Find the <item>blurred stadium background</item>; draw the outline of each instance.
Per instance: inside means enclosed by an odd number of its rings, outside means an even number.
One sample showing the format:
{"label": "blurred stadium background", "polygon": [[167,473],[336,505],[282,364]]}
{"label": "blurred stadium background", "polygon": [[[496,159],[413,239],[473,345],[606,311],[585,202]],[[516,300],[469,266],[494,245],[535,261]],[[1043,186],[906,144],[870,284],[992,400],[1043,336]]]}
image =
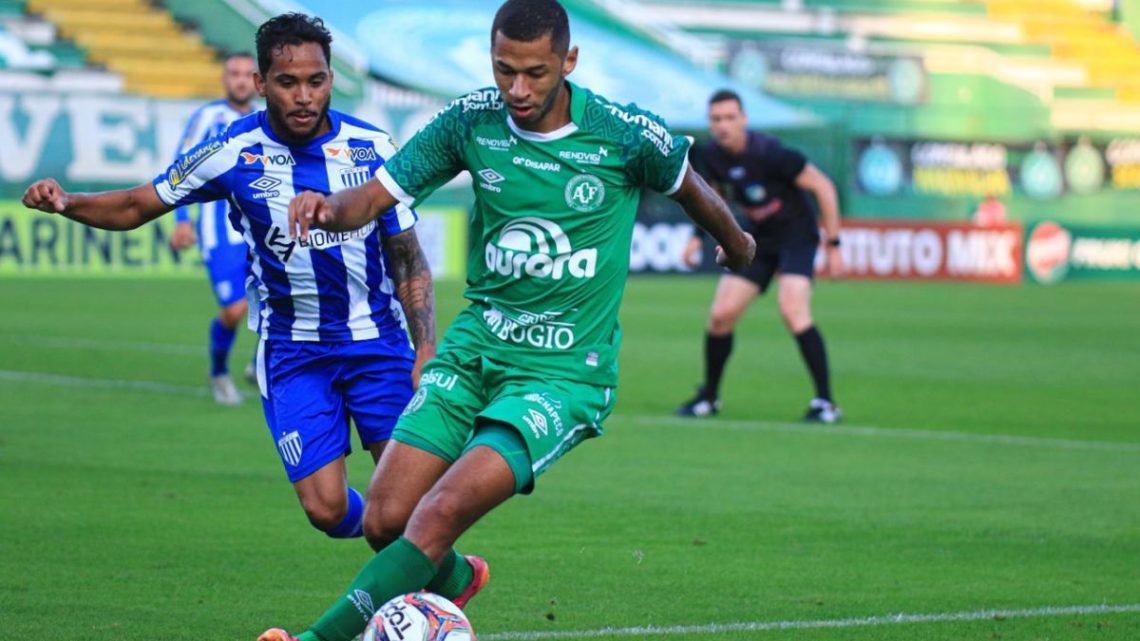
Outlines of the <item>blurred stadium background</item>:
{"label": "blurred stadium background", "polygon": [[[679,255],[691,228],[669,200],[645,199],[631,252],[634,275],[623,314],[622,394],[606,440],[568,458],[532,501],[510,506],[465,538],[502,570],[470,614],[478,630],[503,640],[569,630],[591,639],[630,638],[597,629],[660,624],[670,639],[1140,639],[1140,337],[1140,0],[564,0],[582,56],[575,80],[609,97],[651,108],[680,130],[703,138],[707,95],[726,85],[741,93],[752,124],[801,149],[836,181],[842,204],[847,282],[819,284],[815,313],[831,342],[838,398],[848,411],[848,426],[809,430],[788,423],[808,399],[807,378],[768,301],[748,316],[728,377],[723,418],[696,426],[667,417],[699,378],[700,331],[713,288],[712,274],[686,274]],[[0,627],[18,639],[250,639],[266,625],[307,623],[356,570],[366,550],[317,539],[300,516],[271,449],[255,399],[234,411],[215,407],[206,396],[203,321],[214,312],[200,262],[169,251],[170,219],[118,236],[24,211],[18,197],[32,180],[52,175],[71,189],[107,189],[147,181],[167,166],[190,112],[220,94],[221,56],[251,48],[257,24],[287,9],[320,14],[334,30],[335,108],[362,116],[406,140],[451,97],[490,83],[487,33],[497,0],[0,0],[0,501]],[[439,279],[441,325],[456,313],[465,254],[470,185],[461,178],[428,201],[418,230]],[[1004,222],[975,225],[975,213],[987,196],[999,202]],[[352,481],[363,488],[369,462],[355,456]],[[61,637],[60,615],[79,621]]]}

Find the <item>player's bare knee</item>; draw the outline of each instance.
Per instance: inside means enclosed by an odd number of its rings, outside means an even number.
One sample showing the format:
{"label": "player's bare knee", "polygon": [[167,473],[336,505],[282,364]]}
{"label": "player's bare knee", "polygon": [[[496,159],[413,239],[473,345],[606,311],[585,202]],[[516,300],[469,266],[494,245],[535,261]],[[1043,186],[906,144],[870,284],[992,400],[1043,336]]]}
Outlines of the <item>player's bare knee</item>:
{"label": "player's bare knee", "polygon": [[403,534],[407,524],[407,512],[401,509],[397,510],[382,501],[370,501],[366,506],[363,522],[363,533],[370,546],[375,550],[380,550],[396,540]]}
{"label": "player's bare knee", "polygon": [[301,501],[303,509],[311,524],[316,528],[325,531],[336,527],[345,518],[348,509],[346,497],[342,497],[338,500],[328,500],[321,497],[303,497]]}

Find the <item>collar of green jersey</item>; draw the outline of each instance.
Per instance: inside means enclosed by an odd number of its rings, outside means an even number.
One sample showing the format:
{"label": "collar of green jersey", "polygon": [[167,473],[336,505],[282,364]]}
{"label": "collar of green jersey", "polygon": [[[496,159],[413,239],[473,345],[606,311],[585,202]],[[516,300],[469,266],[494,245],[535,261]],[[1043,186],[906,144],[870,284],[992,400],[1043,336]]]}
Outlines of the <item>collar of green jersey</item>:
{"label": "collar of green jersey", "polygon": [[570,122],[556,130],[550,132],[542,133],[525,130],[518,126],[508,114],[507,121],[510,128],[519,137],[532,142],[549,142],[562,139],[576,132],[583,118],[586,106],[587,92],[569,81],[564,81],[566,90],[570,92]]}

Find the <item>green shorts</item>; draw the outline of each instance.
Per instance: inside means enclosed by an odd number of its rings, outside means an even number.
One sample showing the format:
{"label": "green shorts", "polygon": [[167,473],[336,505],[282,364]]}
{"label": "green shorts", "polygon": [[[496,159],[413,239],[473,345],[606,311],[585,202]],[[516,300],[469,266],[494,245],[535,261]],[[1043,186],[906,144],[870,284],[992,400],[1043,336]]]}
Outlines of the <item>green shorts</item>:
{"label": "green shorts", "polygon": [[[398,441],[433,453],[453,463],[463,454],[480,428],[503,424],[514,429],[525,443],[530,470],[515,469],[517,491],[530,493],[534,480],[559,458],[583,440],[603,434],[602,423],[612,410],[615,397],[613,388],[560,379],[495,362],[480,356],[461,357],[452,352],[444,352],[425,366],[418,389],[399,420],[392,437]],[[505,439],[493,438],[478,443],[494,447]],[[507,452],[500,452],[511,462]]]}

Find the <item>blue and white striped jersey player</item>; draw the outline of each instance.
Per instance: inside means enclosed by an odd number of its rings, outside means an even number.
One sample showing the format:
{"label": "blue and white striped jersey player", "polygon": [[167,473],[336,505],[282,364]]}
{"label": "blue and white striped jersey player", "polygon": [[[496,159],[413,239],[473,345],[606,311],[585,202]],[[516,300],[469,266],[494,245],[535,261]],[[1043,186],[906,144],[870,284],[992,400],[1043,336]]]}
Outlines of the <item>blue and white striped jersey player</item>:
{"label": "blue and white striped jersey player", "polygon": [[[229,221],[230,208],[226,199],[199,204],[196,225],[191,221],[191,206],[185,205],[175,209],[176,225],[170,241],[174,251],[186,250],[197,241],[201,257],[206,267],[219,312],[210,324],[209,343],[211,388],[215,401],[224,405],[236,405],[243,400],[229,373],[228,361],[238,325],[247,317],[246,287],[248,247],[241,233]],[[188,123],[176,155],[181,156],[206,141],[222,135],[232,123],[253,111],[252,101],[257,92],[254,81],[255,63],[253,55],[247,52],[230,54],[225,60],[222,80],[226,98],[210,102],[195,111]],[[247,378],[252,379],[254,368],[251,362],[246,369]]]}
{"label": "blue and white striped jersey player", "polygon": [[422,364],[435,355],[434,307],[430,270],[414,233],[415,213],[404,207],[389,209],[373,223],[353,231],[310,236],[306,244],[290,240],[287,206],[295,194],[307,191],[329,193],[365,182],[395,150],[387,133],[329,108],[333,74],[328,65],[331,37],[319,18],[287,13],[265,22],[257,32],[258,91],[266,99],[266,109],[234,122],[223,135],[191,149],[153,182],[126,190],[84,194],[67,193],[51,178],[32,184],[24,195],[24,205],[103,229],[130,230],[185,204],[228,199],[234,209],[231,219],[252,252],[251,270],[260,287],[258,375],[266,419],[289,478],[312,525],[336,538],[362,535],[363,497],[347,485],[344,457],[351,450],[349,420],[355,423],[362,444],[378,461],[398,417],[410,399]]}

